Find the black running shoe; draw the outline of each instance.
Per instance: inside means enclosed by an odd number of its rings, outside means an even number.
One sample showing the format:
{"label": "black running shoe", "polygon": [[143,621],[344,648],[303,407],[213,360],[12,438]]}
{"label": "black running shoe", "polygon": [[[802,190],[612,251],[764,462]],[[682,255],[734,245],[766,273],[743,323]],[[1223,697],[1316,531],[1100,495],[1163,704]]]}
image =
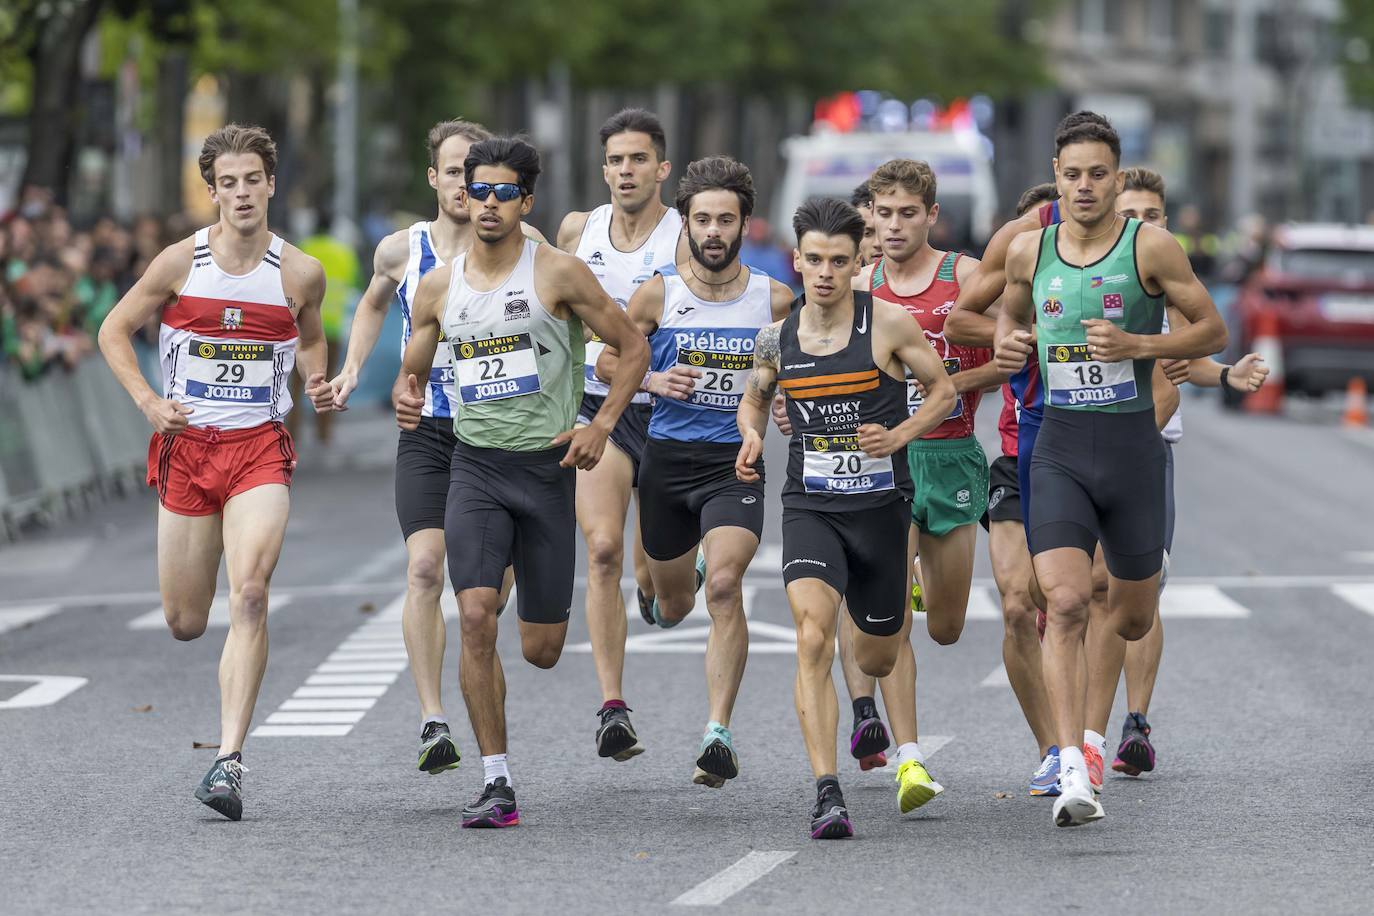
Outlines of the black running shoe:
{"label": "black running shoe", "polygon": [[1129,713],[1123,726],[1122,739],[1112,766],[1113,770],[1132,776],[1138,776],[1143,772],[1151,772],[1155,766],[1155,751],[1149,740],[1151,729],[1144,715],[1140,713]]}
{"label": "black running shoe", "polygon": [[852,837],[854,832],[839,786],[827,785],[818,792],[817,800],[811,814],[811,838],[816,839],[839,839]]}
{"label": "black running shoe", "polygon": [[428,720],[424,725],[420,741],[418,769],[434,775],[459,766],[461,756],[447,724]]}
{"label": "black running shoe", "polygon": [[505,777],[499,777],[492,782],[486,785],[481,795],[473,802],[462,809],[462,828],[495,828],[515,826],[519,824],[519,814],[513,791]]}
{"label": "black running shoe", "polygon": [[642,590],[637,587],[637,599],[640,613],[645,622],[651,626],[657,627],[658,625],[653,613],[653,599],[645,595]]}
{"label": "black running shoe", "polygon": [[230,820],[240,821],[242,812],[242,800],[241,783],[242,775],[247,769],[242,763],[239,755],[236,753],[217,760],[194,791],[196,798]]}
{"label": "black running shoe", "polygon": [[626,761],[644,752],[645,748],[639,740],[629,718],[630,709],[624,706],[616,707],[603,706],[599,712],[601,723],[596,734],[598,755],[604,758],[609,757],[619,762]]}
{"label": "black running shoe", "polygon": [[881,719],[875,714],[870,718],[856,719],[851,736],[851,755],[861,762],[862,769],[867,770],[877,765],[875,758],[886,750],[890,745],[889,734]]}

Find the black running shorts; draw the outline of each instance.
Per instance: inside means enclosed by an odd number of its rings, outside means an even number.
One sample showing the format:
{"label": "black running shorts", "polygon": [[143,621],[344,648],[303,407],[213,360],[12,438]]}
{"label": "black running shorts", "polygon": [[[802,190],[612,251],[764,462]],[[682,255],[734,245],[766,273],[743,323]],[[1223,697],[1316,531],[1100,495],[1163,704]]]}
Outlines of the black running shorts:
{"label": "black running shorts", "polygon": [[1165,550],[1171,552],[1175,528],[1176,512],[1174,489],[1174,452],[1172,443],[1165,440],[1166,458],[1166,476],[1165,489],[1166,499],[1165,522]]}
{"label": "black running shorts", "polygon": [[422,417],[416,430],[401,430],[398,442],[395,477],[395,500],[397,514],[404,540],[420,530],[435,529],[443,531],[445,524],[445,511],[450,481],[450,465],[456,441],[452,418]]}
{"label": "black running shorts", "polygon": [[1013,521],[1023,523],[1021,505],[1017,458],[1013,456],[1000,455],[991,464],[989,470],[989,488],[987,508],[980,522],[985,530],[989,529],[990,522]]}
{"label": "black running shorts", "polygon": [[1079,548],[1091,555],[1100,539],[1110,575],[1123,580],[1145,580],[1160,571],[1166,536],[1166,446],[1156,427],[1152,410],[1118,413],[1065,410],[1047,406],[1031,463],[1031,485],[1034,495],[1031,507],[1030,549],[1033,555],[1063,547]]}
{"label": "black running shorts", "polygon": [[[623,412],[609,436],[609,442],[630,459],[633,467],[633,485],[637,487],[645,446],[648,439],[648,428],[652,409],[651,405],[631,403]],[[577,425],[589,425],[601,408],[605,400],[603,396],[584,394],[576,420]]]}
{"label": "black running shorts", "polygon": [[453,452],[445,533],[450,580],[455,591],[479,587],[500,588],[506,566],[514,564],[519,619],[533,623],[562,623],[568,620],[572,598],[575,556],[575,468],[563,468],[558,463],[566,453],[566,446],[531,453],[473,447],[459,440]]}
{"label": "black running shorts", "polygon": [[661,561],[672,560],[693,550],[711,529],[730,526],[746,528],[760,538],[764,520],[763,459],[756,466],[761,479],[755,483],[743,483],[736,478],[734,467],[740,445],[732,443],[686,442],[649,438],[644,453],[639,484],[639,512],[642,544],[648,557]]}
{"label": "black running shorts", "polygon": [[892,636],[900,631],[910,600],[907,591],[906,541],[911,509],[909,500],[900,499],[866,510],[830,513],[785,506],[782,521],[783,544],[783,575],[785,583],[807,578],[819,579],[834,588],[846,601],[849,613],[858,629],[873,636]]}

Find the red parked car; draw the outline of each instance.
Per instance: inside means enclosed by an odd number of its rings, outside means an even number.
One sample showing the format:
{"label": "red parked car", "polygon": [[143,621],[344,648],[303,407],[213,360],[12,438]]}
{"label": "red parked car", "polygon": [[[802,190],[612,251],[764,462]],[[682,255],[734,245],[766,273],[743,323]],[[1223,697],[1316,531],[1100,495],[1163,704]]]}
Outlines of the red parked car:
{"label": "red parked car", "polygon": [[1287,224],[1275,228],[1262,263],[1242,284],[1234,312],[1239,328],[1240,353],[1253,351],[1261,314],[1270,313],[1276,318],[1281,343],[1286,390],[1314,394],[1345,389],[1350,379],[1359,374],[1374,389],[1374,226],[1351,226],[1335,224]]}

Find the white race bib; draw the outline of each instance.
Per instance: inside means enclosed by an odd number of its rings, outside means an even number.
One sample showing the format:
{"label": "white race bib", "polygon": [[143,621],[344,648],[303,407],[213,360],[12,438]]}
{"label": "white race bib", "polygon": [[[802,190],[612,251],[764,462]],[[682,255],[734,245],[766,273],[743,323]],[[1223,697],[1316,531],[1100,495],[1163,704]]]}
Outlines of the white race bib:
{"label": "white race bib", "polygon": [[[920,392],[915,378],[908,373],[906,380],[908,414],[913,416],[924,402],[924,397]],[[960,359],[956,357],[948,357],[943,360],[947,375],[953,375],[960,371]],[[954,405],[946,419],[954,419],[962,416],[964,409],[963,396],[958,394]]]}
{"label": "white race bib", "polygon": [[529,333],[524,333],[467,341],[451,342],[455,374],[460,400],[466,405],[536,393],[541,390],[534,346]]}
{"label": "white race bib", "polygon": [[1045,369],[1050,405],[1055,406],[1077,406],[1087,404],[1112,404],[1131,400],[1137,396],[1133,361],[1103,362],[1089,358],[1088,345],[1084,344],[1052,345],[1048,346]]}
{"label": "white race bib", "polygon": [[274,346],[268,343],[244,343],[196,339],[189,346],[185,391],[188,396],[227,403],[267,405],[272,402],[274,374]]}
{"label": "white race bib", "polygon": [[697,370],[701,373],[701,377],[695,380],[695,388],[685,403],[704,408],[727,411],[734,411],[738,408],[748,376],[753,367],[753,352],[726,352],[678,348],[677,365]]}
{"label": "white race bib", "polygon": [[606,345],[604,341],[594,335],[591,340],[586,343],[584,360],[585,380],[594,382],[599,381],[595,374],[595,366]]}
{"label": "white race bib", "polygon": [[892,457],[874,458],[867,455],[859,448],[857,436],[812,436],[803,438],[803,482],[807,493],[864,494],[894,489],[894,471]]}

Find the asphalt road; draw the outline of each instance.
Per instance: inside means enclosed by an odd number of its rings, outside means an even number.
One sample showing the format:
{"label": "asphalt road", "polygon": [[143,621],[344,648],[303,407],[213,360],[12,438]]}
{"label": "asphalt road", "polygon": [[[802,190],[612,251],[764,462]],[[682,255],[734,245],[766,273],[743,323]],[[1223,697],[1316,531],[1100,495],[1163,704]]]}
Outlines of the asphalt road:
{"label": "asphalt road", "polygon": [[[523,819],[517,830],[461,831],[458,809],[480,789],[480,762],[458,693],[452,648],[443,689],[464,758],[462,769],[432,778],[414,769],[418,703],[398,652],[403,559],[392,503],[393,432],[385,417],[352,411],[331,459],[303,441],[290,530],[273,589],[271,657],[246,758],[246,818],[230,824],[193,800],[192,790],[215,753],[192,744],[218,740],[215,670],[224,628],[190,644],[175,643],[160,624],[154,567],[154,500],[144,492],[0,551],[0,910],[4,913],[332,913],[657,911],[717,902],[728,910],[994,912],[1095,911],[1368,912],[1374,866],[1370,658],[1374,632],[1374,435],[1340,431],[1322,408],[1275,420],[1235,416],[1189,400],[1184,443],[1176,451],[1180,513],[1166,614],[1166,653],[1151,716],[1161,763],[1147,779],[1107,778],[1104,822],[1077,831],[1052,828],[1048,801],[1024,794],[1037,754],[1008,687],[998,681],[1000,633],[982,537],[972,618],[959,645],[943,648],[918,638],[921,738],[946,795],[909,817],[898,816],[891,772],[863,773],[842,753],[841,776],[858,834],[851,842],[813,843],[805,831],[812,788],[792,704],[793,654],[777,559],[779,506],[772,501],[765,545],[747,580],[754,643],[733,726],[743,774],[719,792],[689,782],[706,709],[702,669],[706,619],[701,609],[670,637],[631,619],[625,688],[648,753],[622,765],[595,756],[598,696],[577,593],[568,651],[553,672],[524,665],[511,626],[501,634],[509,684],[510,758]],[[370,708],[319,711],[329,693],[376,695]]]}

